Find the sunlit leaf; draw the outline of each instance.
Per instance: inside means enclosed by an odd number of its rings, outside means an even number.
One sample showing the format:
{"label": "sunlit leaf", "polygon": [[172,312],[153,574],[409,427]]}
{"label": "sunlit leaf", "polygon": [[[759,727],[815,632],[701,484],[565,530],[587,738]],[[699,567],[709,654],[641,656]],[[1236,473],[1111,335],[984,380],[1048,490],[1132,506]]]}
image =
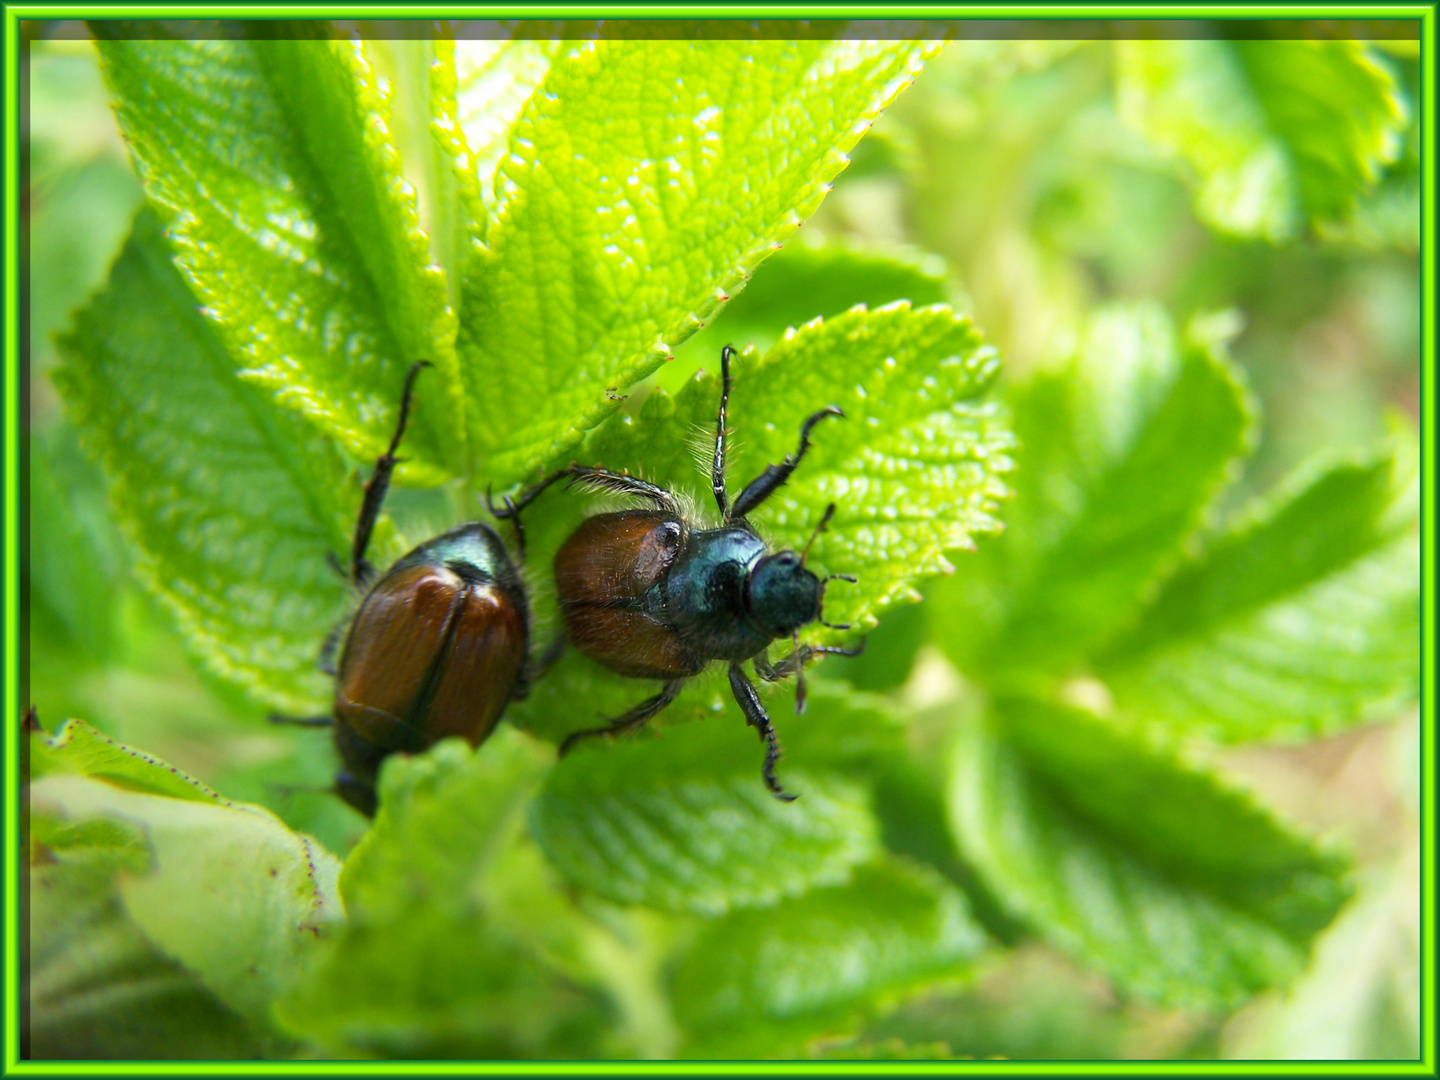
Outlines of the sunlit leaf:
{"label": "sunlit leaf", "polygon": [[851,148],[886,103],[911,82],[927,49],[909,41],[705,41],[604,40],[577,42],[552,62],[541,93],[532,95],[510,133],[508,154],[496,174],[494,221],[466,279],[460,342],[474,451],[486,473],[508,481],[569,452],[617,406],[605,392],[623,389],[654,370],[724,302],[820,202]]}
{"label": "sunlit leaf", "polygon": [[446,303],[443,274],[429,266],[428,243],[387,133],[387,107],[358,43],[322,40],[182,41],[117,39],[99,46],[119,119],[152,205],[161,213],[177,260],[234,366],[364,459],[374,459],[388,441],[405,372],[418,359],[435,364],[434,390],[421,402],[406,443],[412,475],[435,480],[460,467],[465,436],[454,348],[455,320]]}
{"label": "sunlit leaf", "polygon": [[314,711],[324,699],[324,687],[315,665],[320,643],[346,608],[346,588],[325,557],[348,547],[341,505],[340,463],[330,443],[288,410],[277,409],[268,393],[237,378],[227,355],[168,256],[157,221],[147,214],[141,216],[104,292],[77,316],[74,330],[60,342],[66,363],[55,375],[77,425],[110,477],[116,515],[137,553],[136,571],[178,623],[190,648],[212,669],[245,687],[257,699],[291,711]]}

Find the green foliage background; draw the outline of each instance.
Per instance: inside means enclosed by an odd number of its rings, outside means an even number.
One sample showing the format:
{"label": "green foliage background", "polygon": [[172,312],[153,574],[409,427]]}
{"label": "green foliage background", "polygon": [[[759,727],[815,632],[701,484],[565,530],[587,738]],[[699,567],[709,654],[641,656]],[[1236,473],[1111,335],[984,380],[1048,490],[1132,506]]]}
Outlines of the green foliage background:
{"label": "green foliage background", "polygon": [[[495,42],[328,40],[290,24],[243,38],[133,40],[111,23],[100,41],[31,44],[31,695],[48,732],[30,737],[29,1051],[37,1057],[753,1058],[1415,1057],[1419,1053],[1417,404],[1419,368],[1417,50],[1400,41],[903,41],[670,39],[641,24]],[[812,555],[819,569],[860,577],[827,593],[827,616],[857,630],[807,629],[807,641],[838,643],[869,632],[864,656],[817,665],[803,718],[784,685],[767,691],[795,804],[777,803],[759,782],[760,750],[719,681],[701,677],[643,736],[554,760],[553,743],[653,691],[569,655],[477,752],[456,741],[387,764],[373,828],[326,792],[335,761],[324,734],[266,726],[265,711],[324,712],[318,644],[356,602],[325,557],[346,550],[363,480],[391,433],[404,370],[428,357],[377,563],[476,513],[478,498],[578,458],[634,471],[706,501],[693,446],[713,421],[718,347],[743,345],[732,402],[731,490],[792,449],[803,417],[836,403],[800,473],[754,518],[775,544],[801,545],[830,500],[839,510]],[[554,632],[549,556],[594,503],[554,496],[526,518],[537,640]]]}

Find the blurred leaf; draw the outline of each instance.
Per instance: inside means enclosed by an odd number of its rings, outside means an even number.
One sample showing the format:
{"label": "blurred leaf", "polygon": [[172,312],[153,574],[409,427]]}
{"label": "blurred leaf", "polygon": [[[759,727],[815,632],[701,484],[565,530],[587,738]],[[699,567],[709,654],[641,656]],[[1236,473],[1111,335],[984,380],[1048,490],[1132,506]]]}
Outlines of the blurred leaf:
{"label": "blurred leaf", "polygon": [[850,885],[812,891],[768,910],[740,911],[706,925],[681,961],[674,980],[677,1017],[686,1033],[685,1057],[750,1057],[788,1054],[818,1035],[844,1033],[877,1004],[940,980],[967,974],[985,946],[983,933],[970,920],[963,897],[935,875],[888,860],[859,870]]}
{"label": "blurred leaf", "polygon": [[860,304],[875,309],[903,299],[916,308],[952,300],[945,264],[941,258],[911,249],[886,249],[840,241],[818,244],[791,242],[764,263],[744,289],[716,315],[716,319],[675,351],[675,359],[657,373],[657,383],[674,392],[699,368],[716,369],[721,348],[727,343],[740,347],[750,343],[763,352],[773,347],[788,328],[801,326],[819,316],[831,319]]}
{"label": "blurred leaf", "polygon": [[50,774],[77,774],[94,778],[132,791],[203,802],[227,802],[220,794],[194,778],[142,751],[124,745],[106,736],[84,721],[70,719],[51,737],[36,737],[31,740],[30,753],[31,775],[38,778]]}
{"label": "blurred leaf", "polygon": [[1351,215],[1357,195],[1375,183],[1383,164],[1395,158],[1405,114],[1392,77],[1356,40],[1138,40],[1117,42],[1119,103],[1124,119],[1166,154],[1181,158],[1196,176],[1196,211],[1207,224],[1234,233],[1278,242],[1294,238],[1308,222],[1343,220]]}
{"label": "blurred leaf", "polygon": [[947,1043],[940,1042],[912,1044],[899,1039],[888,1039],[881,1041],[850,1041],[838,1044],[824,1045],[811,1051],[809,1058],[821,1060],[953,1060],[955,1056]]}
{"label": "blurred leaf", "polygon": [[1017,670],[1061,674],[1126,624],[1146,587],[1173,561],[1250,444],[1253,419],[1238,373],[1215,344],[1179,340],[1162,309],[1144,305],[1105,309],[1092,319],[1069,362],[1039,373],[1011,393],[1019,447],[1015,501],[1005,512],[1006,533],[961,562],[955,578],[938,586],[929,605],[939,643],[970,677],[992,683]]}
{"label": "blurred leaf", "polygon": [[974,984],[954,993],[939,993],[915,999],[866,1028],[864,1038],[898,1037],[908,1044],[922,1044],[943,1039],[954,1057],[1006,1058],[1018,1061],[1093,1061],[1126,1057],[1126,1019],[1124,1008],[1102,978],[1079,970],[1058,953],[1033,941],[997,957],[977,978]]}
{"label": "blurred leaf", "polygon": [[[715,916],[735,907],[767,906],[814,886],[846,882],[850,868],[875,856],[878,833],[863,786],[833,773],[797,764],[793,751],[781,767],[782,784],[800,797],[793,803],[780,802],[761,782],[762,747],[737,717],[729,716],[667,729],[662,739],[628,740],[592,750],[580,748],[556,765],[532,809],[531,828],[545,854],[567,880],[612,901]],[[824,724],[824,716],[805,718],[806,725]]]}
{"label": "blurred leaf", "polygon": [[[51,772],[30,784],[31,818],[37,833],[60,851],[102,852],[108,840],[123,864],[132,866],[137,840],[150,849],[145,873],[131,872],[118,879],[118,893],[128,918],[160,951],[194,973],[221,1001],[262,1028],[268,1026],[271,1001],[298,977],[315,952],[317,939],[344,917],[336,885],[339,863],[309,838],[289,831],[272,813],[260,807],[229,802],[166,764],[126,747],[101,747],[93,731],[80,727],[72,739],[62,739],[58,752],[77,772]],[[185,798],[154,794],[182,784]],[[120,788],[104,780],[119,774],[128,786]],[[120,827],[96,829],[112,821]]]}
{"label": "blurred leaf", "polygon": [[1394,498],[1391,457],[1384,455],[1366,460],[1313,465],[1255,505],[1172,576],[1148,604],[1134,628],[1112,644],[1098,664],[1120,707],[1144,722],[1228,740],[1299,738],[1325,733],[1387,711],[1418,693],[1420,654],[1419,541],[1415,535],[1399,535],[1381,519]]}
{"label": "blurred leaf", "polygon": [[887,608],[878,626],[866,635],[864,652],[858,656],[837,660],[831,671],[861,691],[885,692],[900,688],[910,676],[920,649],[929,641],[928,614],[922,605],[898,603]]}
{"label": "blurred leaf", "polygon": [[358,43],[318,40],[166,41],[104,40],[99,46],[120,122],[151,201],[165,219],[178,264],[240,373],[307,417],[361,458],[374,459],[389,441],[405,371],[419,358],[437,365],[431,392],[422,396],[405,442],[411,478],[437,481],[463,462],[462,402],[454,349],[455,320],[446,303],[443,273],[428,265],[428,239],[418,224],[413,193],[400,176],[397,155],[388,138],[389,111]]}
{"label": "blurred leaf", "polygon": [[253,1059],[274,1054],[274,1043],[224,1006],[198,979],[151,944],[127,916],[107,866],[88,859],[66,859],[29,868],[28,933],[21,941],[27,953],[23,988],[26,1000],[23,1056],[34,1059],[107,1060],[136,1059]]}
{"label": "blurred leaf", "polygon": [[1421,1056],[1422,1003],[1420,908],[1413,861],[1408,863],[1409,872],[1400,867],[1375,876],[1317,944],[1312,965],[1284,999],[1257,1004],[1257,1015],[1246,1017],[1245,1033],[1230,1051],[1230,1056],[1250,1058],[1386,1060],[1417,1059]]}
{"label": "blurred leaf", "polygon": [[315,711],[326,695],[314,663],[319,644],[344,609],[346,586],[325,560],[326,552],[348,550],[347,527],[340,514],[340,466],[332,447],[301,420],[272,406],[267,394],[235,378],[230,362],[171,262],[153,215],[142,214],[104,292],[76,317],[75,329],[61,341],[66,364],[54,374],[75,422],[110,476],[116,515],[137,553],[136,572],[179,624],[187,644],[213,671],[246,688],[258,700],[295,712]]}
{"label": "blurred leaf", "polygon": [[37,605],[53,615],[70,642],[80,646],[90,660],[108,660],[115,643],[117,593],[122,589],[120,539],[109,517],[101,472],[78,452],[73,429],[63,421],[29,442],[29,507],[28,584],[32,619]]}
{"label": "blurred leaf", "polygon": [[537,949],[515,937],[490,917],[486,886],[494,861],[521,824],[520,806],[536,785],[541,758],[538,746],[503,725],[478,752],[454,738],[419,756],[394,755],[386,761],[380,784],[380,808],[375,825],[347,860],[340,885],[352,918],[313,973],[279,1005],[280,1020],[293,1033],[338,1053],[394,1057],[471,1058],[590,1056],[603,1015],[594,1001],[537,960]]}
{"label": "blurred leaf", "polygon": [[1329,922],[1346,898],[1343,859],[1316,849],[1246,797],[1159,746],[1090,713],[1028,699],[1001,700],[989,720],[961,726],[950,786],[950,818],[962,851],[1014,915],[1028,921],[1052,943],[1111,977],[1125,992],[1188,1008],[1226,1008],[1260,990],[1289,982],[1303,968],[1311,940]]}
{"label": "blurred leaf", "polygon": [[1323,225],[1320,232],[1328,239],[1347,240],[1366,248],[1395,248],[1412,254],[1420,250],[1422,161],[1421,146],[1421,111],[1419,104],[1423,95],[1417,42],[1374,42],[1371,47],[1383,48],[1387,45],[1417,45],[1414,55],[1402,54],[1388,61],[1377,57],[1394,71],[1407,121],[1400,153],[1385,171],[1378,185],[1358,198],[1354,214],[1346,221]]}
{"label": "blurred leaf", "polygon": [[573,453],[587,431],[616,409],[605,391],[625,388],[655,370],[816,207],[853,146],[884,105],[912,81],[928,48],[909,41],[604,41],[582,42],[552,63],[541,94],[532,96],[509,135],[509,151],[496,173],[494,223],[466,278],[460,343],[470,403],[469,422],[474,451],[487,473],[509,481]]}

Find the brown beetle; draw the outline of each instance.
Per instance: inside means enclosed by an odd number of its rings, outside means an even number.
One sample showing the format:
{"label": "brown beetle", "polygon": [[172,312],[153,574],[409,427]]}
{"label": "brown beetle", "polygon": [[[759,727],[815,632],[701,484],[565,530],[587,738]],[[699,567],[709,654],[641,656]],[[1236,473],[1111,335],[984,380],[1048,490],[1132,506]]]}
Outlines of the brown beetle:
{"label": "brown beetle", "polygon": [[407,421],[415,378],[427,364],[421,361],[407,374],[396,432],[366,485],[352,548],[349,576],[358,588],[367,590],[346,634],[337,669],[333,664],[334,634],[322,654],[322,669],[337,676],[333,715],[289,722],[333,726],[335,743],[342,765],[334,790],[358,811],[372,817],[377,807],[376,783],[381,762],[393,752],[418,752],[449,736],[460,736],[477,746],[490,735],[510,699],[526,693],[529,619],[525,588],[502,541],[490,527],[478,521],[462,525],[417,547],[378,578],[365,554],[397,461],[395,456]]}

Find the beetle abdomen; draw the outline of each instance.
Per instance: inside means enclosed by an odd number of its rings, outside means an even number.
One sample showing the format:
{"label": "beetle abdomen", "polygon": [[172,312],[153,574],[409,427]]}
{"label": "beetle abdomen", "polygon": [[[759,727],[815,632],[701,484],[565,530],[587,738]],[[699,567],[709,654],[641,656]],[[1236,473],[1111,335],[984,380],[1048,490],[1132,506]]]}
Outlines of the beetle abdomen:
{"label": "beetle abdomen", "polygon": [[650,611],[647,594],[667,573],[682,545],[683,525],[665,512],[630,511],[592,516],[584,521],[559,549],[554,560],[556,587],[569,641],[582,653],[622,674],[634,677],[670,679],[699,673],[706,661],[694,655],[672,628]]}
{"label": "beetle abdomen", "polygon": [[527,637],[524,615],[507,591],[494,580],[461,573],[446,564],[400,566],[380,581],[366,598],[351,627],[338,675],[335,708],[337,722],[363,741],[388,751],[418,751],[450,735],[460,735],[477,745],[489,735],[507,703],[525,662]]}

